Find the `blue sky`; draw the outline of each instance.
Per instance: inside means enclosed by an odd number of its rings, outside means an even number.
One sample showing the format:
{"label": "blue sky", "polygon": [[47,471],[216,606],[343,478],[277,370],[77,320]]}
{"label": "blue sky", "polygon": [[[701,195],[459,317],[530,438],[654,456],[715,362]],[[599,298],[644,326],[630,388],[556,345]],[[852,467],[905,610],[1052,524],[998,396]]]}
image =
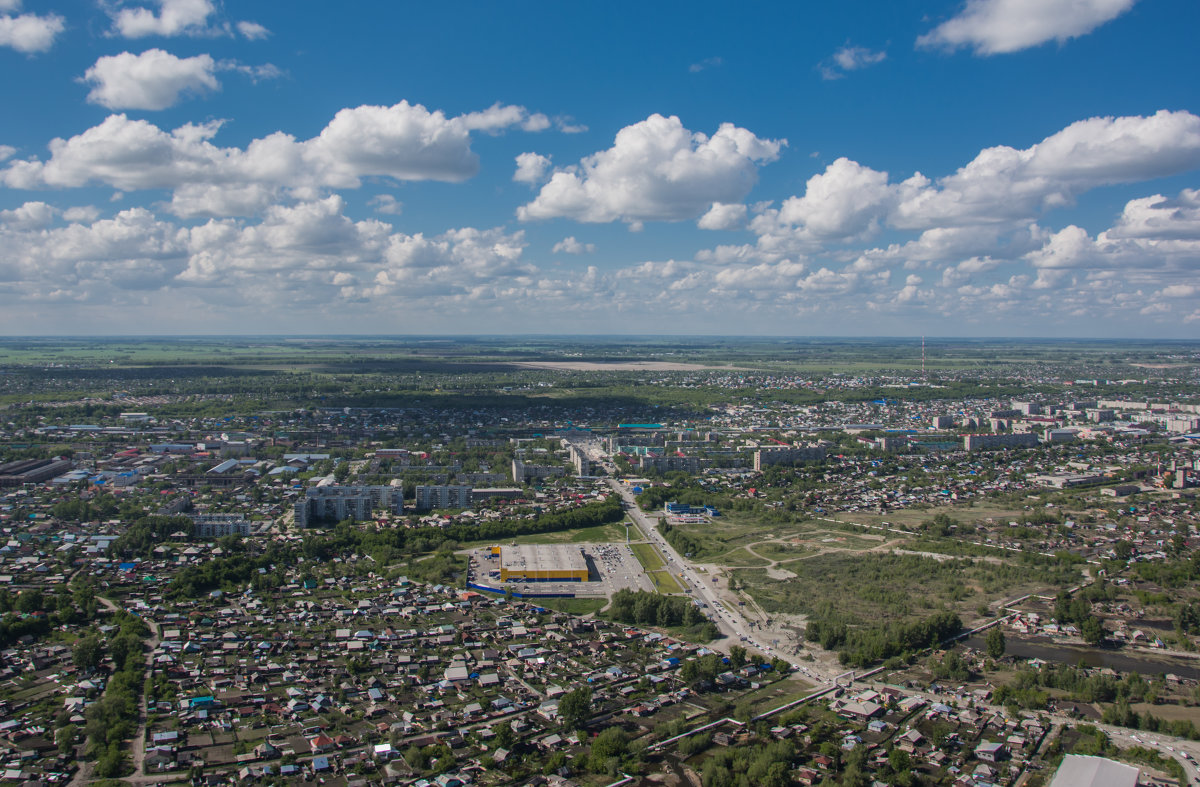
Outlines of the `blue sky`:
{"label": "blue sky", "polygon": [[0,333],[586,333],[1200,337],[1200,48],[1200,7],[1192,0],[969,0],[965,2],[717,3],[438,3],[434,4],[218,3],[208,0],[78,2],[0,0],[0,101]]}

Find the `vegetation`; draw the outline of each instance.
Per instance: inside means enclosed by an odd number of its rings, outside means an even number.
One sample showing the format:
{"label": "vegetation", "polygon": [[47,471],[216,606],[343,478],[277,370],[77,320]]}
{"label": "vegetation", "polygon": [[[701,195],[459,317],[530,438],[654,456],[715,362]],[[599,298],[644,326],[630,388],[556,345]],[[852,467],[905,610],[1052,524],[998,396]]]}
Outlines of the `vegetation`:
{"label": "vegetation", "polygon": [[132,737],[136,729],[143,681],[144,663],[142,652],[142,640],[149,633],[141,619],[120,610],[113,619],[118,631],[109,643],[108,651],[116,670],[109,680],[102,698],[87,708],[86,714],[87,756],[96,762],[94,775],[99,778],[113,778],[123,774],[126,764],[121,748],[122,740]]}
{"label": "vegetation", "polygon": [[633,625],[653,626],[683,630],[691,640],[706,642],[717,638],[721,635],[715,624],[705,618],[690,599],[676,596],[665,596],[654,593],[622,589],[613,595],[607,616],[612,620]]}

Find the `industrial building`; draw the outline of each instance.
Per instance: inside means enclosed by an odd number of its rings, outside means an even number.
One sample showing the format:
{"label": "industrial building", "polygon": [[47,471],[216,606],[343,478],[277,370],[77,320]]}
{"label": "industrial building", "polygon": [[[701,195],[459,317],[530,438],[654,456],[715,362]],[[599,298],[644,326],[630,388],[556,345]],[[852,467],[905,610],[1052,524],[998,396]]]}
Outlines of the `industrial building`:
{"label": "industrial building", "polygon": [[41,483],[71,470],[74,464],[69,460],[61,459],[32,459],[16,461],[0,465],[0,487],[16,487],[28,483]]}
{"label": "industrial building", "polygon": [[1067,754],[1050,782],[1050,787],[1137,787],[1139,780],[1139,769],[1110,759],[1094,756]]}
{"label": "industrial building", "polygon": [[1039,436],[1034,433],[1017,433],[1015,434],[977,434],[965,435],[963,439],[963,448],[968,451],[1002,448],[1036,447],[1039,443]]}
{"label": "industrial building", "polygon": [[560,544],[556,545],[526,545],[493,547],[493,554],[498,552],[500,559],[500,578],[502,582],[583,582],[588,580],[588,567],[582,548],[577,545]]}

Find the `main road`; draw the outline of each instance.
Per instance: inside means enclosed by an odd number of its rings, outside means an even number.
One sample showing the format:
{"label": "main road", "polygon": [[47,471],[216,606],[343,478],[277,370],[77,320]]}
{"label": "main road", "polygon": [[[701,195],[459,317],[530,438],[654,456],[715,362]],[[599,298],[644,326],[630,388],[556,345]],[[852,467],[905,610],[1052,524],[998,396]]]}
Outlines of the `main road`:
{"label": "main road", "polygon": [[805,675],[823,683],[832,681],[829,677],[814,672],[809,663],[792,659],[786,653],[759,643],[750,624],[740,612],[725,605],[711,582],[711,577],[700,573],[695,565],[678,553],[675,549],[662,535],[658,528],[659,518],[647,515],[638,505],[631,490],[614,478],[608,478],[607,483],[622,498],[625,511],[643,533],[646,539],[660,551],[672,573],[681,578],[686,590],[691,597],[704,603],[711,613],[710,618],[726,638],[729,645],[742,643],[769,656],[777,656],[792,664]]}

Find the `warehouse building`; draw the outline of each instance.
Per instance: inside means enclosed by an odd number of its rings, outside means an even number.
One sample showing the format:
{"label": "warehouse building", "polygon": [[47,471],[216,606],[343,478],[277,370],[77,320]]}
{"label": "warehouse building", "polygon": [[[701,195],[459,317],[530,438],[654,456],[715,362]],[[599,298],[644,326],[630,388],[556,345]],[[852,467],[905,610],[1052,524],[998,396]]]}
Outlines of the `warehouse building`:
{"label": "warehouse building", "polygon": [[526,545],[493,547],[493,551],[499,550],[500,560],[500,578],[502,582],[583,582],[588,580],[589,573],[586,559],[579,545]]}

